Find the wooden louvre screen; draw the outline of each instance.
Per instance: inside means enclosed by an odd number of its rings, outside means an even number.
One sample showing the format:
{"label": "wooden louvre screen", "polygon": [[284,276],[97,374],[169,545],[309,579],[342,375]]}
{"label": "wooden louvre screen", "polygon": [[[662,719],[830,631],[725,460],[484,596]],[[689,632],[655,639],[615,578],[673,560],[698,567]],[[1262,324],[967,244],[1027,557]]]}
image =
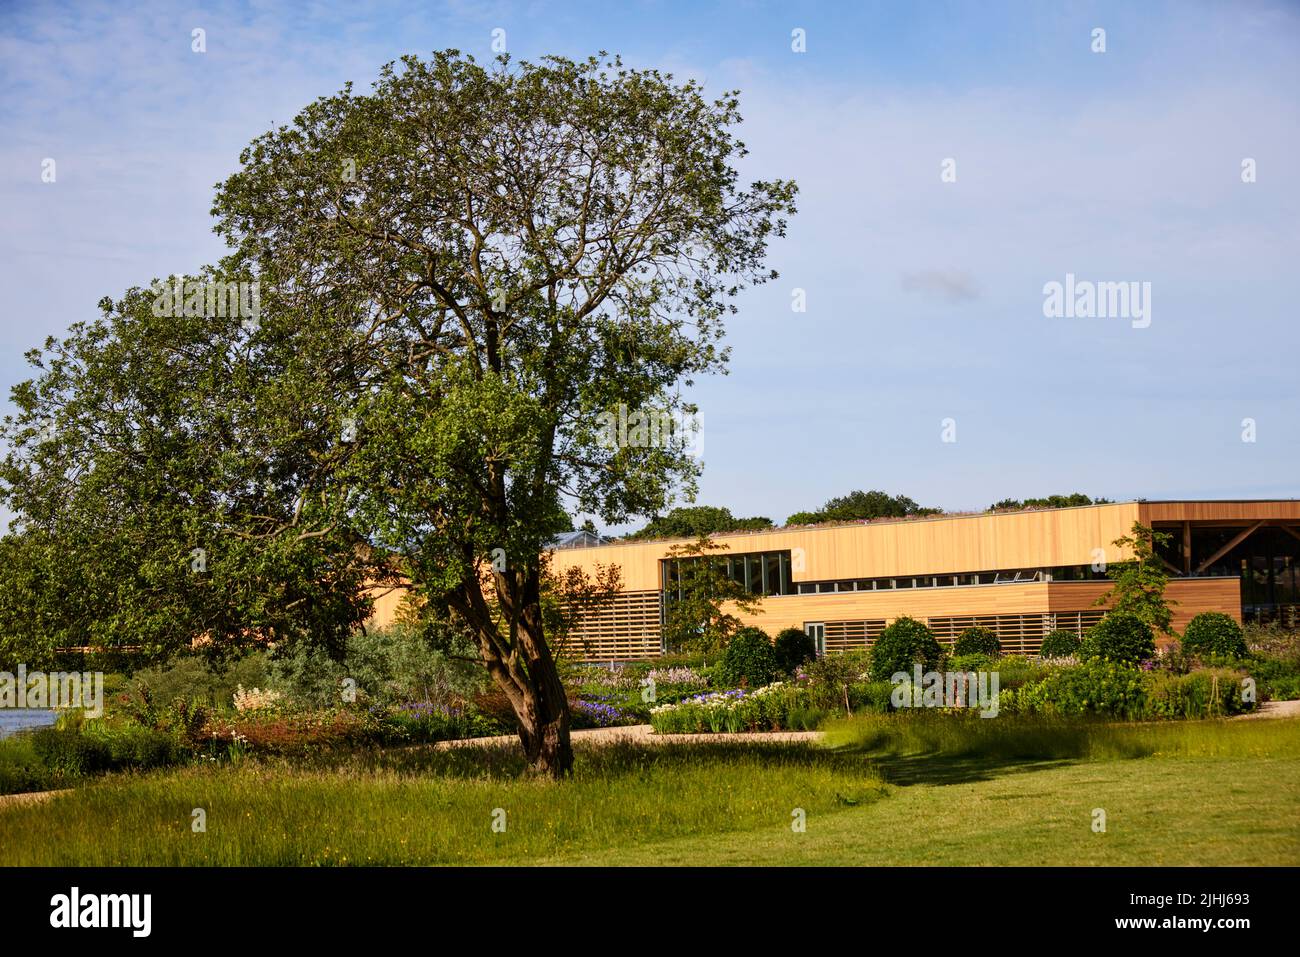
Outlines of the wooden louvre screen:
{"label": "wooden louvre screen", "polygon": [[951,644],[964,630],[974,627],[988,628],[997,635],[1003,654],[1037,655],[1045,636],[1058,629],[1068,629],[1080,634],[1098,622],[1105,613],[1102,608],[1076,611],[1050,613],[1046,612],[996,615],[971,615],[929,618],[928,624],[940,642]]}
{"label": "wooden louvre screen", "polygon": [[1105,609],[1096,608],[1081,611],[1057,612],[1053,614],[1053,630],[1063,629],[1072,631],[1081,636],[1090,628],[1099,622],[1106,613]]}
{"label": "wooden louvre screen", "polygon": [[842,652],[853,649],[870,647],[886,625],[886,619],[828,621],[824,623],[824,644],[826,653]]}
{"label": "wooden louvre screen", "polygon": [[658,590],[621,592],[608,602],[582,617],[569,636],[560,653],[569,658],[588,662],[634,660],[657,657],[662,653],[661,594]]}

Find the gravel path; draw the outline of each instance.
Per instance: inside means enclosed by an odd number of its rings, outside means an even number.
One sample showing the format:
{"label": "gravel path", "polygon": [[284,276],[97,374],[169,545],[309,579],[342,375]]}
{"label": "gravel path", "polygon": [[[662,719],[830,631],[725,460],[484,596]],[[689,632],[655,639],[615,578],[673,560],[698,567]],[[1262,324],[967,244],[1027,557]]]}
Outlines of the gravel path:
{"label": "gravel path", "polygon": [[25,804],[40,803],[48,800],[59,794],[69,793],[72,789],[61,789],[51,791],[27,792],[5,795],[0,795],[0,808]]}
{"label": "gravel path", "polygon": [[1290,700],[1288,701],[1271,701],[1262,703],[1256,711],[1248,714],[1238,716],[1232,720],[1240,720],[1271,718],[1300,718],[1300,700]]}
{"label": "gravel path", "polygon": [[[572,742],[585,744],[640,743],[661,744],[691,742],[717,743],[754,742],[804,743],[820,740],[822,733],[817,731],[789,732],[683,734],[662,735],[654,734],[649,724],[630,726],[576,730],[571,732]],[[513,745],[519,743],[516,735],[502,735],[441,742],[434,746],[440,749],[468,746],[490,746]]]}

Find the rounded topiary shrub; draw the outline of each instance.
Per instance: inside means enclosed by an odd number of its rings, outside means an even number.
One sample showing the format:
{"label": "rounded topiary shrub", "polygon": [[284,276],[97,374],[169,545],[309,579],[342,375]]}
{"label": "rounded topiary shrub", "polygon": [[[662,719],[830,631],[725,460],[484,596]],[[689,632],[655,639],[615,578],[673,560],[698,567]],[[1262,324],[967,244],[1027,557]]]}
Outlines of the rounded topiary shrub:
{"label": "rounded topiary shrub", "polygon": [[1116,662],[1137,663],[1154,657],[1156,651],[1153,632],[1149,625],[1132,615],[1123,613],[1109,613],[1089,631],[1079,650],[1080,657],[1097,658]]}
{"label": "rounded topiary shrub", "polygon": [[737,631],[728,642],[718,667],[718,676],[729,685],[739,686],[758,687],[769,684],[774,680],[778,672],[776,653],[769,636],[759,628],[747,627]]}
{"label": "rounded topiary shrub", "polygon": [[780,671],[786,674],[792,674],[797,667],[813,659],[816,654],[815,645],[812,637],[799,628],[792,627],[782,630],[776,637],[774,647],[777,665]]}
{"label": "rounded topiary shrub", "polygon": [[1057,629],[1048,634],[1043,641],[1039,651],[1039,656],[1046,658],[1073,657],[1079,654],[1081,640],[1076,633],[1068,629]]}
{"label": "rounded topiary shrub", "polygon": [[961,656],[979,654],[996,657],[1000,654],[1000,645],[999,640],[995,632],[988,628],[982,627],[971,627],[961,632],[955,640],[952,651],[955,656]]}
{"label": "rounded topiary shrub", "polygon": [[1242,627],[1228,615],[1216,612],[1205,612],[1197,615],[1190,620],[1182,639],[1182,650],[1196,655],[1229,658],[1244,658],[1248,652]]}
{"label": "rounded topiary shrub", "polygon": [[924,671],[936,670],[942,660],[943,652],[932,631],[921,622],[906,616],[896,619],[883,629],[872,648],[872,660],[871,675],[875,681],[889,681],[896,672],[911,672],[915,663],[921,663]]}

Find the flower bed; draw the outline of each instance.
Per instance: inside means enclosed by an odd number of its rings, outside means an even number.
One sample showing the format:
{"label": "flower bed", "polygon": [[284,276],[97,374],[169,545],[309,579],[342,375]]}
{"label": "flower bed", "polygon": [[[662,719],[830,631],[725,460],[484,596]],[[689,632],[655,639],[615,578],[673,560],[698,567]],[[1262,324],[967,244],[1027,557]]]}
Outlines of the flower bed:
{"label": "flower bed", "polygon": [[730,733],[781,730],[806,730],[815,727],[826,714],[814,706],[808,689],[780,682],[776,682],[757,689],[736,689],[695,695],[677,703],[660,705],[650,710],[650,722],[656,733]]}

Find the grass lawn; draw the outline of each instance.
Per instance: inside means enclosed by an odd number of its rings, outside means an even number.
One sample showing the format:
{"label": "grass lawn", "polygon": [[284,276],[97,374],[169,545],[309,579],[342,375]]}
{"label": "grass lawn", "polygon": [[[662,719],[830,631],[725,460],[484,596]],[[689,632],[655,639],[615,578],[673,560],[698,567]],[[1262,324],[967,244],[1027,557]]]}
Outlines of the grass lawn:
{"label": "grass lawn", "polygon": [[[857,720],[832,729],[830,750],[796,745],[670,745],[606,746],[581,750],[575,780],[559,785],[520,777],[520,760],[509,751],[412,749],[300,761],[261,761],[104,779],[42,805],[0,807],[0,864],[442,864],[570,863],[589,864],[1144,864],[1191,865],[1300,864],[1300,721],[1186,722],[1139,726],[1052,726],[998,721],[960,726],[949,716]],[[207,833],[191,832],[191,809],[207,809]],[[794,807],[807,812],[806,833],[790,829]],[[1092,831],[1094,808],[1107,812],[1106,833]],[[504,833],[492,830],[496,808],[506,811]]]}

